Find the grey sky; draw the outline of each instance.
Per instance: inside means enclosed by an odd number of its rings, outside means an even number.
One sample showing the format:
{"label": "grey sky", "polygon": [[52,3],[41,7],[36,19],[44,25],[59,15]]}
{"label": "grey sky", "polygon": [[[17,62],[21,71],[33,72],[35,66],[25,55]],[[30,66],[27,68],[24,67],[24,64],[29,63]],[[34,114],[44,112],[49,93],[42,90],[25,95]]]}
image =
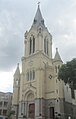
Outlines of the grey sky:
{"label": "grey sky", "polygon": [[[16,65],[18,61],[19,63],[23,54],[23,50],[24,44],[23,46],[24,35],[25,31],[30,29],[31,26],[37,9],[37,4],[38,0],[0,0],[0,69],[1,71],[12,70]],[[40,5],[42,15],[45,21],[45,23],[48,29],[52,35],[53,37],[53,46],[54,48],[58,47],[59,49],[60,54],[63,61],[66,62],[67,60],[71,60],[72,58],[76,57],[76,0],[40,0],[41,4]],[[55,51],[54,52],[55,54]]]}

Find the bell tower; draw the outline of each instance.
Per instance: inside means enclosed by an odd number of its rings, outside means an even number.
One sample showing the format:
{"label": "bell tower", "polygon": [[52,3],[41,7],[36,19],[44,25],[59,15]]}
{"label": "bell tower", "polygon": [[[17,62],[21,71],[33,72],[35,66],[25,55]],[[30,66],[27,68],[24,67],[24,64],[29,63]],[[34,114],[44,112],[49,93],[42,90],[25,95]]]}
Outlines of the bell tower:
{"label": "bell tower", "polygon": [[[21,80],[20,97],[20,102],[24,102],[23,103],[24,105],[22,110],[22,108],[19,108],[19,112],[20,112],[28,118],[28,119],[31,118],[39,119],[41,116],[41,119],[44,117],[45,117],[45,107],[44,109],[45,104],[45,100],[47,97],[46,93],[51,89],[47,89],[49,82],[50,81],[51,84],[51,80],[48,80],[46,83],[46,81],[49,76],[51,71],[53,72],[52,63],[52,37],[45,25],[44,20],[41,13],[39,3],[38,5],[37,11],[36,13],[31,27],[30,30],[25,32],[24,37],[24,56],[22,58],[22,69]],[[22,104],[20,103],[20,107],[21,107]],[[45,70],[48,69],[49,66],[49,70]],[[32,111],[31,109],[32,107]]]}
{"label": "bell tower", "polygon": [[44,21],[44,20],[41,13],[39,3],[38,6],[36,14],[34,18],[33,23],[28,33],[28,31],[25,32],[25,41],[24,42],[25,46],[24,53],[24,57],[28,57],[39,52],[41,52],[45,55],[51,59],[52,59],[52,38],[51,34],[50,34],[45,26]]}

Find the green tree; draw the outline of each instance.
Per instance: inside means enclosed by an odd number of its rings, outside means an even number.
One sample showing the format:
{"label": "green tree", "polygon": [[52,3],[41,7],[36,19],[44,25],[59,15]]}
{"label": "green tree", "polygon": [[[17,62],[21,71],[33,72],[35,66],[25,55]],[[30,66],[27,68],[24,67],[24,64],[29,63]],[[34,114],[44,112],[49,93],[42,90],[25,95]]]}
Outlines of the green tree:
{"label": "green tree", "polygon": [[15,114],[15,111],[11,110],[8,115],[8,119],[11,119],[11,116]]}
{"label": "green tree", "polygon": [[65,83],[69,83],[71,88],[74,87],[72,88],[76,89],[76,58],[70,61],[65,64],[62,65],[59,71],[58,78],[64,80]]}

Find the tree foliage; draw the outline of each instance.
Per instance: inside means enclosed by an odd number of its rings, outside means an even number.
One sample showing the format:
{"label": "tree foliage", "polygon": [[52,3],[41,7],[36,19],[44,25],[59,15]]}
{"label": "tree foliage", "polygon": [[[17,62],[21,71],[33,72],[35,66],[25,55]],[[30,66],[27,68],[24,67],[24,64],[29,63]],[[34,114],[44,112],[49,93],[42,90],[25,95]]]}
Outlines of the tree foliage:
{"label": "tree foliage", "polygon": [[8,118],[12,117],[10,116],[13,115],[15,114],[15,111],[11,110],[8,115]]}
{"label": "tree foliage", "polygon": [[72,85],[75,90],[76,88],[76,58],[70,61],[65,64],[62,65],[59,71],[58,78],[64,80],[65,83],[69,83],[71,87]]}

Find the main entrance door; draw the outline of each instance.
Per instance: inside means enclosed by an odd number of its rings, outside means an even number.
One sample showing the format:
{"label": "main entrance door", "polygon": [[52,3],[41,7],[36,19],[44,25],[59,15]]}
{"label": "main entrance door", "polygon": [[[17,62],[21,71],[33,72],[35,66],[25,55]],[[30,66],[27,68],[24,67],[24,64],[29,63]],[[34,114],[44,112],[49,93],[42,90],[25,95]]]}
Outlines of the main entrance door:
{"label": "main entrance door", "polygon": [[35,104],[33,103],[31,104],[29,104],[29,116],[31,119],[35,119]]}

